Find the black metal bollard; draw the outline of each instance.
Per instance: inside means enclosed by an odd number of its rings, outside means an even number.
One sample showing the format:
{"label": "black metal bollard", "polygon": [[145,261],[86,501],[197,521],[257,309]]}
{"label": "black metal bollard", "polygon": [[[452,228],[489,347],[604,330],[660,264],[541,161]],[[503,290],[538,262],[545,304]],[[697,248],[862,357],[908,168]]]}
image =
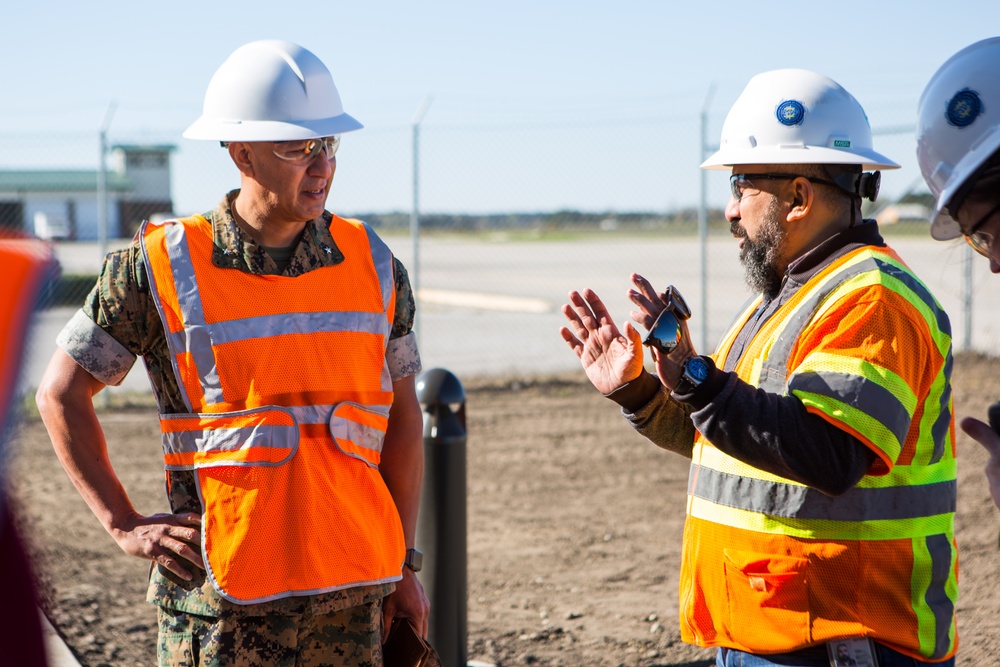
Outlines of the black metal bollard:
{"label": "black metal bollard", "polygon": [[455,375],[445,369],[435,368],[419,373],[416,382],[417,396],[423,411],[423,435],[425,466],[416,540],[416,547],[425,553],[424,566],[419,576],[430,602],[429,639],[441,657],[443,667],[465,667],[467,663],[467,581],[466,444],[465,393],[461,383]]}

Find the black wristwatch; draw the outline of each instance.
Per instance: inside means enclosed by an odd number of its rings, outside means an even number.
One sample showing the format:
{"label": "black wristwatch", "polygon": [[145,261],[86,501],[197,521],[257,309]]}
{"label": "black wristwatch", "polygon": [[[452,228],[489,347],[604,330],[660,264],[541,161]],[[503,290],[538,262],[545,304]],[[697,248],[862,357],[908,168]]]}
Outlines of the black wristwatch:
{"label": "black wristwatch", "polygon": [[674,389],[675,393],[683,395],[690,394],[707,379],[711,371],[712,364],[710,360],[703,356],[692,356],[685,361],[683,367],[681,377]]}
{"label": "black wristwatch", "polygon": [[411,548],[406,550],[404,565],[415,573],[422,570],[423,553],[415,548]]}

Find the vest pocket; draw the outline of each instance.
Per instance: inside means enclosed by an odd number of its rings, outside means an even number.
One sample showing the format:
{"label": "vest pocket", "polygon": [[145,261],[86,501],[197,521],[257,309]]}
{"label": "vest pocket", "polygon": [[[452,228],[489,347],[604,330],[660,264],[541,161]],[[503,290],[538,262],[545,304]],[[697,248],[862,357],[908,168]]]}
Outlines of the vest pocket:
{"label": "vest pocket", "polygon": [[221,466],[276,466],[288,462],[297,450],[300,436],[298,423],[291,411],[280,407],[268,406],[248,410],[220,413],[160,414],[165,466],[167,470],[185,470]]}
{"label": "vest pocket", "polygon": [[725,549],[723,562],[728,600],[728,630],[734,640],[751,652],[771,652],[808,644],[810,632],[810,621],[806,572],[808,559],[754,553]]}
{"label": "vest pocket", "polygon": [[387,411],[369,408],[353,402],[343,402],[335,406],[330,418],[329,426],[331,434],[337,446],[343,454],[362,461],[371,467],[378,467],[387,426]]}

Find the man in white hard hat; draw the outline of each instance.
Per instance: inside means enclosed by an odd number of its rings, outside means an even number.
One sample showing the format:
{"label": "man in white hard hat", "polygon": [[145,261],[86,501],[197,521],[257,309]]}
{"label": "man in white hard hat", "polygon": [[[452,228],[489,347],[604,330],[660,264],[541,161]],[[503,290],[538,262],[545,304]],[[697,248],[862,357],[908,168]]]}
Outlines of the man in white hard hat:
{"label": "man in white hard hat", "polygon": [[[964,238],[975,251],[988,259],[992,273],[1000,273],[1000,247],[996,244],[1000,235],[1000,118],[996,115],[1000,105],[1000,37],[992,37],[975,43],[959,51],[940,67],[922,93],[918,107],[917,146],[918,161],[925,180],[936,200],[936,206],[930,229],[933,237],[939,240]],[[991,454],[985,469],[991,494],[996,504],[1000,507],[1000,435],[988,424],[971,416],[961,420],[961,428]],[[1000,405],[991,409],[991,422],[1000,426]]]}
{"label": "man in white hard hat", "polygon": [[[862,107],[846,90],[825,76],[802,70],[776,70],[753,77],[731,109],[723,126],[721,146],[701,167],[730,170],[731,197],[725,211],[739,245],[747,283],[754,294],[711,356],[698,356],[687,331],[688,308],[673,288],[658,293],[643,276],[632,275],[633,321],[650,331],[644,341],[631,322],[619,331],[600,298],[590,290],[572,293],[563,311],[570,324],[560,334],[579,358],[594,386],[619,404],[632,425],[656,444],[692,459],[680,581],[682,639],[700,646],[718,647],[717,665],[830,665],[842,643],[874,665],[953,664],[956,645],[957,551],[953,533],[956,486],[950,383],[952,357],[948,318],[932,295],[880,236],[876,221],[861,218],[861,200],[877,196],[878,170],[898,166],[872,149],[871,132]],[[650,345],[657,375],[644,371],[642,344]]]}
{"label": "man in white hard hat", "polygon": [[[39,409],[63,466],[96,516],[125,553],[154,561],[147,598],[158,607],[160,665],[381,665],[381,640],[393,619],[409,620],[422,636],[427,633],[428,601],[416,576],[422,556],[413,547],[423,462],[422,417],[414,385],[420,362],[412,327],[414,304],[405,270],[369,226],[325,211],[341,135],[363,127],[344,110],[330,71],[313,53],[293,43],[267,40],[248,43],[231,54],[209,82],[203,113],[185,132],[187,138],[220,141],[240,173],[241,185],[206,214],[143,227],[129,248],[109,254],[96,288],[64,331],[37,394]],[[90,398],[106,386],[120,383],[138,355],[143,356],[159,407],[170,514],[144,515],[133,507],[113,468]]]}

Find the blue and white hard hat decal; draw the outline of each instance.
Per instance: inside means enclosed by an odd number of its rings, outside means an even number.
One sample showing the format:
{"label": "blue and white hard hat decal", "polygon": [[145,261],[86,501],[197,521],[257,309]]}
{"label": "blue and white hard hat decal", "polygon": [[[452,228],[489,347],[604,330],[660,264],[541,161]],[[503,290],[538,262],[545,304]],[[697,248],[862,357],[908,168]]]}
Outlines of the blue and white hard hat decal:
{"label": "blue and white hard hat decal", "polygon": [[778,121],[784,125],[791,126],[802,124],[805,112],[804,106],[801,102],[794,100],[786,100],[779,104],[776,110],[776,116]]}
{"label": "blue and white hard hat decal", "polygon": [[978,93],[970,89],[966,88],[957,92],[948,102],[946,112],[946,119],[950,125],[961,128],[971,125],[984,109]]}

